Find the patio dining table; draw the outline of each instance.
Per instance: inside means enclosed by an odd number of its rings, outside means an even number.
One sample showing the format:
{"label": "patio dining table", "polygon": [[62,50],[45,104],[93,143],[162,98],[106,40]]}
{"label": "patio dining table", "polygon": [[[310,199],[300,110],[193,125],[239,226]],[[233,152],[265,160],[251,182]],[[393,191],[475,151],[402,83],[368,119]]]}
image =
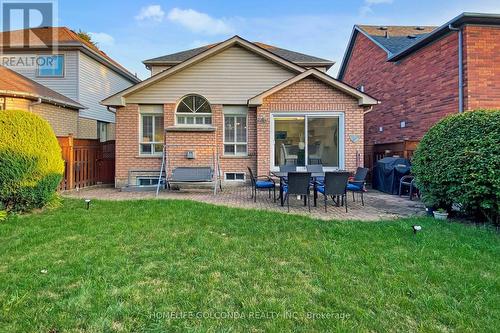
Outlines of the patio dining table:
{"label": "patio dining table", "polygon": [[[280,187],[279,192],[280,202],[281,206],[284,206],[283,185],[284,183],[284,178],[288,177],[289,172],[279,171],[270,171],[270,174],[280,179]],[[311,173],[311,177],[313,180],[313,186],[314,206],[316,206],[316,197],[317,193],[316,186],[316,181],[315,183],[316,178],[325,176],[325,172],[309,172]],[[296,173],[309,173],[308,171],[304,170],[297,170]],[[345,172],[345,170],[334,170],[336,171],[331,171],[333,172]]]}

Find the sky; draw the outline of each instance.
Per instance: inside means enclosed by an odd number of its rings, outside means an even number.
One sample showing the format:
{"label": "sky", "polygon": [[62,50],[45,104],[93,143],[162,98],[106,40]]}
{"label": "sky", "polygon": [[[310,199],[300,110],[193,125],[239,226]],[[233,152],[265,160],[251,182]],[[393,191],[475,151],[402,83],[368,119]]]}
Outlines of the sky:
{"label": "sky", "polygon": [[331,60],[337,62],[328,74],[336,76],[354,24],[401,25],[441,25],[464,11],[473,12],[500,13],[500,0],[461,0],[447,1],[425,0],[358,0],[352,1],[331,0],[273,1],[269,0],[195,1],[140,0],[136,1],[79,1],[59,0],[57,4],[58,10],[58,25],[89,32],[102,50],[142,79],[148,78],[149,73],[141,62],[144,60],[224,40],[236,34],[250,41],[258,41]]}

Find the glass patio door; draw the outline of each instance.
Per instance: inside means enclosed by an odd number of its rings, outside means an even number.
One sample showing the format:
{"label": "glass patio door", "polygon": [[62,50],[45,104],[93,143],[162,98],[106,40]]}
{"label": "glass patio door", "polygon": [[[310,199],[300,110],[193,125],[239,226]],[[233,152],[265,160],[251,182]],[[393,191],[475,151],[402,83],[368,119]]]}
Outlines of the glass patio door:
{"label": "glass patio door", "polygon": [[272,144],[273,148],[272,165],[276,168],[282,165],[295,165],[300,166],[320,164],[327,168],[343,168],[343,141],[342,116],[337,114],[308,114],[289,116],[283,115],[273,116],[273,123]]}
{"label": "glass patio door", "polygon": [[308,155],[308,165],[320,164],[326,167],[340,168],[339,159],[339,117],[333,117],[323,118],[319,117],[307,117],[308,147],[307,151]]}
{"label": "glass patio door", "polygon": [[274,141],[275,163],[276,166],[283,165],[293,165],[304,166],[306,161],[305,156],[306,139],[305,136],[305,117],[278,117],[274,119]]}

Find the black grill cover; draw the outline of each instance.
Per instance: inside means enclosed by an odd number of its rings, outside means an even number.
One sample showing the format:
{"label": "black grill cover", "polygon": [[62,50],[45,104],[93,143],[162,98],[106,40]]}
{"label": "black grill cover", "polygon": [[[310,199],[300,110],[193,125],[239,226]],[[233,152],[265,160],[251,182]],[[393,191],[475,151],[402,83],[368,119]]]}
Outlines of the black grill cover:
{"label": "black grill cover", "polygon": [[373,188],[389,194],[398,194],[399,188],[399,183],[401,178],[405,175],[410,174],[410,163],[407,159],[396,157],[385,157],[377,162],[373,170],[373,176],[372,180]]}

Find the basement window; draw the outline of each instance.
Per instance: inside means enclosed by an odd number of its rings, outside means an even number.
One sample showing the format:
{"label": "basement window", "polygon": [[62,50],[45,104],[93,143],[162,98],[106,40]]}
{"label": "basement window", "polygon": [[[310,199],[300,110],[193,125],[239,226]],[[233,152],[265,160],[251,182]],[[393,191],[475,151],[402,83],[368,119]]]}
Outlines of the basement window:
{"label": "basement window", "polygon": [[245,173],[225,173],[225,180],[228,181],[245,181]]}
{"label": "basement window", "polygon": [[158,177],[140,177],[138,178],[137,179],[137,186],[150,186],[157,185],[158,183]]}

